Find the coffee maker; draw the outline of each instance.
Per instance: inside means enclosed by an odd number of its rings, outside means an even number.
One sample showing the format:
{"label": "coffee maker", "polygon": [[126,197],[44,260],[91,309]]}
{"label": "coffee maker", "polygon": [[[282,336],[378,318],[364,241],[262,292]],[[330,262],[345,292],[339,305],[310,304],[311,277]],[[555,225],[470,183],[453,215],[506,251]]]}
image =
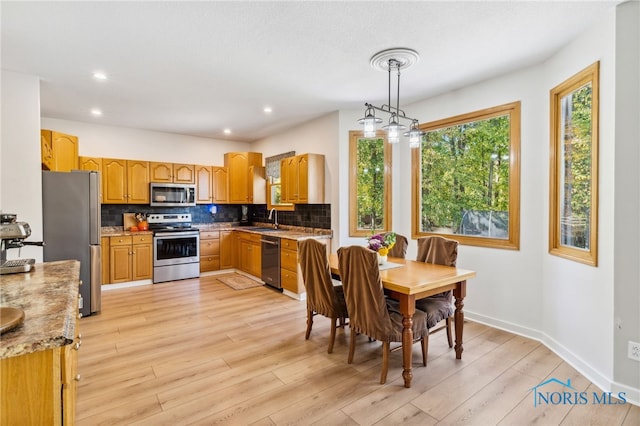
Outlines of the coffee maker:
{"label": "coffee maker", "polygon": [[31,229],[28,223],[24,222],[17,222],[15,214],[5,214],[0,214],[0,275],[18,273],[30,272],[34,267],[35,259],[15,259],[7,260],[7,249],[14,248],[20,248],[26,245],[36,245],[41,246],[45,243],[39,242],[25,242],[24,239],[28,238],[31,234]]}
{"label": "coffee maker", "polygon": [[241,208],[241,214],[240,221],[240,225],[249,225],[249,217],[248,212],[249,210],[247,205],[242,205]]}

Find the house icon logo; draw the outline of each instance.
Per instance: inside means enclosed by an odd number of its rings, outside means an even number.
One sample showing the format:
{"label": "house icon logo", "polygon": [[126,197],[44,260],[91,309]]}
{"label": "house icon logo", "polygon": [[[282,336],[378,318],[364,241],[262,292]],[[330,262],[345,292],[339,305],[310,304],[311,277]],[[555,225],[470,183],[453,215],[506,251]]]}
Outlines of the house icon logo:
{"label": "house icon logo", "polygon": [[[534,407],[538,407],[537,406],[540,400],[549,403],[548,398],[545,398],[546,395],[554,394],[559,392],[543,392],[539,389],[547,385],[554,383],[558,384],[565,388],[568,388],[576,392],[578,391],[571,386],[571,381],[569,377],[565,383],[556,378],[551,378],[528,390],[533,390],[534,402]],[[571,392],[562,392],[564,394]],[[543,397],[539,397],[540,394]]]}
{"label": "house icon logo", "polygon": [[616,395],[611,392],[593,392],[579,391],[573,387],[569,378],[564,382],[556,378],[551,378],[529,389],[532,393],[534,400],[534,407],[541,405],[585,405],[590,403],[595,404],[609,405],[626,404],[626,396],[625,392],[618,392]]}

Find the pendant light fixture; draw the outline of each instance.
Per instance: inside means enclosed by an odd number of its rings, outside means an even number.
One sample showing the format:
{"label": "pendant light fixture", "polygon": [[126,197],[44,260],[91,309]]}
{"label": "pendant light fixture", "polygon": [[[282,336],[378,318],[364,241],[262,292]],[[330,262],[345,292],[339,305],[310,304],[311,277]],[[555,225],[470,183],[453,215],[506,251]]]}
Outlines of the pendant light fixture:
{"label": "pendant light fixture", "polygon": [[[399,108],[400,74],[400,69],[405,69],[417,62],[419,58],[418,53],[412,49],[402,48],[394,48],[381,51],[372,56],[369,64],[375,69],[388,71],[388,103],[379,107],[365,102],[366,109],[364,117],[357,121],[364,126],[364,137],[375,137],[377,125],[383,123],[382,119],[375,116],[375,112],[378,111],[390,114],[389,123],[381,128],[387,132],[387,139],[389,143],[399,143],[401,132],[406,129],[406,126],[400,123],[400,120],[406,120],[411,122],[410,127],[408,132],[403,133],[404,137],[409,137],[409,146],[412,148],[419,148],[421,139],[425,133],[418,128],[418,120],[406,116],[405,112]],[[395,107],[391,105],[391,81],[392,70],[396,73],[397,78],[396,101]]]}

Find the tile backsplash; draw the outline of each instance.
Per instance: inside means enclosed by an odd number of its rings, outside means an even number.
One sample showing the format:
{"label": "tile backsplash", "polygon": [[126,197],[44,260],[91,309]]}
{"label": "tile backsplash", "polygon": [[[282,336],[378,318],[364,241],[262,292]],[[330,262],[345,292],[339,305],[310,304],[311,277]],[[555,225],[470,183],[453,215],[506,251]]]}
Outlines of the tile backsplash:
{"label": "tile backsplash", "polygon": [[[191,213],[193,223],[198,224],[220,222],[239,222],[241,214],[241,205],[231,204],[217,204],[217,214],[213,216],[210,212],[211,205],[204,204],[193,207],[153,207],[146,205],[116,204],[102,204],[101,215],[102,226],[123,226],[123,213],[144,213],[148,214],[159,213]],[[331,229],[331,209],[329,204],[299,204],[294,211],[278,211],[278,223],[285,225],[309,227]],[[254,222],[269,222],[266,204],[258,205],[249,205],[249,221]]]}

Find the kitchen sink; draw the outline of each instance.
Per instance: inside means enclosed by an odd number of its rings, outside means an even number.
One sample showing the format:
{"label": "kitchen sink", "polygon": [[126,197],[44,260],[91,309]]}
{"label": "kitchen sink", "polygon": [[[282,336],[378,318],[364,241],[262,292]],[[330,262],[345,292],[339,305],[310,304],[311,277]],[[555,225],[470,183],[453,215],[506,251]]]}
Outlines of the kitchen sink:
{"label": "kitchen sink", "polygon": [[262,232],[277,232],[281,231],[281,230],[268,227],[260,227],[256,228],[248,228],[248,230]]}

